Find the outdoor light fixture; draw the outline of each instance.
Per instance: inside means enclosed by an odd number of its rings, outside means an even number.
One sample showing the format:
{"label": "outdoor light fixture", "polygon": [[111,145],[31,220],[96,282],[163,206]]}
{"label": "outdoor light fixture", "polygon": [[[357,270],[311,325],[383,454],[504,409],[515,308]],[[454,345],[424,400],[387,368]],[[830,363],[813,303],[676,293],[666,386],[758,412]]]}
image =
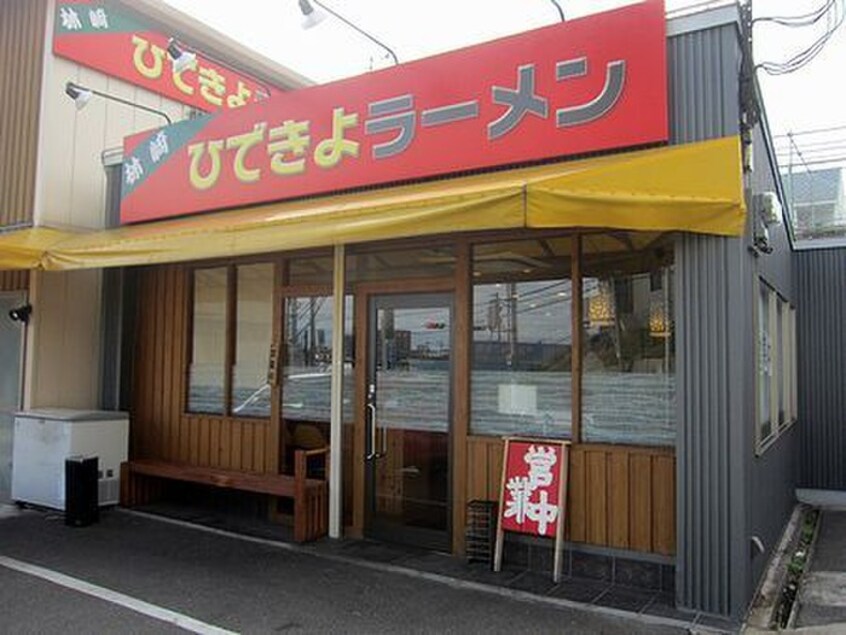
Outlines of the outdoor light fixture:
{"label": "outdoor light fixture", "polygon": [[93,92],[80,86],[76,85],[71,82],[67,82],[65,92],[74,102],[77,110],[82,110],[93,97]]}
{"label": "outdoor light fixture", "polygon": [[299,6],[303,16],[302,26],[307,29],[317,25],[325,19],[325,15],[313,6],[312,3],[324,11],[332,15],[370,40],[387,51],[392,58],[395,64],[399,64],[398,58],[392,49],[347,19],[318,0],[299,0]]}
{"label": "outdoor light fixture", "polygon": [[75,103],[77,110],[83,109],[94,95],[155,114],[162,117],[166,120],[168,125],[172,124],[170,117],[164,112],[105,93],[76,84],[68,80],[65,88],[65,92]]}
{"label": "outdoor light fixture", "polygon": [[28,324],[30,316],[32,312],[32,307],[29,303],[12,309],[8,313],[9,318],[13,321],[18,321],[24,324]]}
{"label": "outdoor light fixture", "polygon": [[[196,70],[198,58],[197,53],[189,50],[174,37],[172,37],[168,40],[167,53],[172,63],[172,69],[174,74],[178,74],[190,69]],[[203,58],[227,68],[237,73],[241,72],[234,68],[230,64],[203,51],[202,54]],[[265,99],[269,97],[271,93],[269,88],[254,78],[250,80],[260,87],[262,91],[256,91],[256,95],[257,99]]]}
{"label": "outdoor light fixture", "polygon": [[558,1],[559,0],[550,0],[556,7],[558,11],[560,16],[561,22],[565,22],[565,16],[563,10]]}
{"label": "outdoor light fixture", "polygon": [[195,53],[182,49],[177,42],[175,38],[171,38],[168,42],[167,48],[167,52],[172,62],[173,73],[178,74],[196,65],[197,57]]}

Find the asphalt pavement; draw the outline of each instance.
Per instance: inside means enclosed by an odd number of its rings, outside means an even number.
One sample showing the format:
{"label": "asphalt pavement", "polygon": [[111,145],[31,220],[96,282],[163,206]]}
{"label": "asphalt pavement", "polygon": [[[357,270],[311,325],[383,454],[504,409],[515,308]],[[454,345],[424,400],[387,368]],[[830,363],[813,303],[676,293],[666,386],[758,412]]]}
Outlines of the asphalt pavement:
{"label": "asphalt pavement", "polygon": [[796,621],[797,630],[812,629],[823,629],[816,632],[846,633],[846,512],[828,509],[821,511],[819,532],[813,551],[809,568],[801,582],[798,600],[799,604]]}
{"label": "asphalt pavement", "polygon": [[282,633],[601,633],[653,634],[686,633],[686,628],[506,596],[472,588],[462,588],[373,566],[358,566],[341,558],[321,557],[291,546],[229,536],[117,510],[106,511],[98,524],[83,528],[66,527],[60,514],[31,511],[11,514],[7,508],[0,520],[0,631],[14,633],[168,633],[186,629],[201,632]]}

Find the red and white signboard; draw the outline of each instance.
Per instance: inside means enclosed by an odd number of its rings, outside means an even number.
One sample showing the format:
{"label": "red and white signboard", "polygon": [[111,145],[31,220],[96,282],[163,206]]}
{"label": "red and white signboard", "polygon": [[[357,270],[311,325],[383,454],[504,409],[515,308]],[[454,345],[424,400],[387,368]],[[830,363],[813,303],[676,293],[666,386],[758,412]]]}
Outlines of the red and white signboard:
{"label": "red and white signboard", "polygon": [[121,209],[122,222],[128,223],[338,191],[606,150],[666,142],[668,134],[665,17],[663,0],[647,1],[329,84],[283,93],[239,109],[181,123],[156,131],[127,138],[124,145],[125,167]]}
{"label": "red and white signboard", "polygon": [[257,80],[209,59],[201,53],[197,54],[195,62],[181,72],[174,72],[166,50],[170,36],[153,29],[149,23],[113,3],[91,0],[59,1],[55,5],[53,48],[54,54],[206,112],[239,108],[249,103],[267,98],[272,90]]}
{"label": "red and white signboard", "polygon": [[560,551],[563,541],[563,530],[566,511],[567,453],[569,442],[555,440],[510,438],[505,440],[503,463],[503,473],[499,509],[499,525],[497,537],[495,570],[499,570],[501,564],[503,535],[505,531],[555,538],[555,565],[554,577],[557,582],[560,575]]}

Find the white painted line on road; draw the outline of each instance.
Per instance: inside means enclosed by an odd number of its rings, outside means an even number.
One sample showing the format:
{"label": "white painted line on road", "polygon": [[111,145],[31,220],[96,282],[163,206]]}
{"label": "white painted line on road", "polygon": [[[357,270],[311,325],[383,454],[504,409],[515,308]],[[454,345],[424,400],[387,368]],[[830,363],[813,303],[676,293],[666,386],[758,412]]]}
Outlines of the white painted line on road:
{"label": "white painted line on road", "polygon": [[133,611],[176,626],[187,631],[203,635],[237,635],[237,633],[200,621],[188,616],[88,582],[45,568],[0,555],[0,566],[39,578],[69,589],[118,605]]}

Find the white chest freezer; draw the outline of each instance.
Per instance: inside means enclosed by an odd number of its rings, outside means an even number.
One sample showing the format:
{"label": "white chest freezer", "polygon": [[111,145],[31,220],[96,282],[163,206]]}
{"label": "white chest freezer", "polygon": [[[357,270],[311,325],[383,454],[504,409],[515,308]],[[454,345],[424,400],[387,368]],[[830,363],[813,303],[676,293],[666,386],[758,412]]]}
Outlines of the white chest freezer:
{"label": "white chest freezer", "polygon": [[12,500],[61,510],[65,510],[65,459],[74,456],[97,456],[99,460],[98,499],[101,506],[119,503],[120,488],[120,464],[128,459],[128,414],[119,412],[61,409],[41,409],[16,413],[15,419],[13,445],[12,486]]}

